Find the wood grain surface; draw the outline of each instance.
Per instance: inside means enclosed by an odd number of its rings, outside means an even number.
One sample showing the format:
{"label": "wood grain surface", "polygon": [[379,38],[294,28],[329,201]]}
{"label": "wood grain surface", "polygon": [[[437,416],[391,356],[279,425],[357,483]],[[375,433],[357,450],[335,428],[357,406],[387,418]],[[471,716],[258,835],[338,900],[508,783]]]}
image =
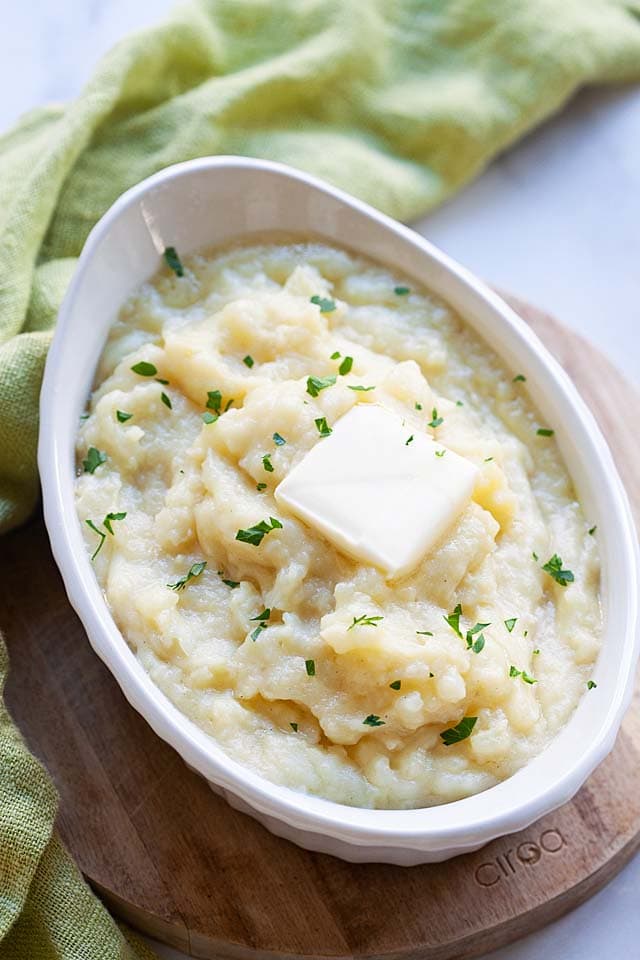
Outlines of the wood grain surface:
{"label": "wood grain surface", "polygon": [[[0,625],[7,635],[12,661],[7,697],[13,714],[34,752],[47,764],[61,795],[59,831],[90,882],[116,913],[140,929],[197,957],[410,958],[414,960],[462,960],[506,943],[549,922],[585,899],[610,879],[640,845],[640,713],[637,694],[614,751],[571,802],[523,832],[494,842],[480,851],[445,863],[407,869],[381,865],[351,865],[327,856],[307,852],[273,836],[247,816],[229,808],[129,706],[111,676],[93,651],[68,603],[40,519],[2,539],[0,555]],[[605,358],[585,342],[533,308],[515,304],[572,376],[606,432],[638,517],[640,510],[640,454],[637,440],[640,400]]]}

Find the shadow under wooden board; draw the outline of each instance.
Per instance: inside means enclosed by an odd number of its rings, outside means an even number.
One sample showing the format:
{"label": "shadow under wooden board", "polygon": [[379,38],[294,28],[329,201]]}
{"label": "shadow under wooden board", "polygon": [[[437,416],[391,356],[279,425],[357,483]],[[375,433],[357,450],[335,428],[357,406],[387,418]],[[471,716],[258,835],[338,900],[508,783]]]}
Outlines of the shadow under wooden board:
{"label": "shadow under wooden board", "polygon": [[[61,794],[60,833],[88,879],[115,913],[142,930],[197,957],[412,958],[423,960],[463,960],[504,944],[557,918],[606,884],[640,845],[640,713],[637,694],[613,752],[571,802],[521,833],[495,841],[478,852],[444,863],[407,869],[381,865],[351,865],[327,856],[307,852],[271,835],[250,818],[230,808],[161,741],[127,703],[113,679],[93,651],[67,601],[48,547],[41,519],[3,539],[0,561],[0,621],[13,656],[7,695],[12,712],[35,753],[46,763]],[[583,340],[533,308],[516,305],[569,372],[594,412],[613,450],[637,515],[640,508],[640,460],[637,441],[640,400],[605,358]]]}

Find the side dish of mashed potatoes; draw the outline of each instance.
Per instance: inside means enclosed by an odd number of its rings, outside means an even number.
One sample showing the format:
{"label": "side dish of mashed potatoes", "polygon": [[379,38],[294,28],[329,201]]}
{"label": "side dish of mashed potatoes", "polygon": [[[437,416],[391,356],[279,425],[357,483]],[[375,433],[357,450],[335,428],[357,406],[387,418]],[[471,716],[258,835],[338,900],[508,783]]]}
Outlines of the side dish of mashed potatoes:
{"label": "side dish of mashed potatoes", "polygon": [[[232,757],[272,781],[348,805],[395,809],[429,806],[474,794],[505,779],[542,750],[567,721],[588,687],[601,633],[597,536],[579,505],[553,435],[554,423],[543,423],[528,398],[525,377],[505,368],[494,352],[446,305],[402,276],[323,243],[273,241],[182,258],[170,247],[162,270],[125,303],[102,354],[87,414],[80,423],[77,445],[77,508],[96,574],[116,623],[157,686]],[[446,530],[409,571],[396,576],[346,553],[275,497],[275,489],[352,408],[371,403],[399,417],[408,439],[424,435],[475,467],[472,491]],[[376,433],[367,438],[367,469],[376,484]],[[365,516],[375,541],[376,516]],[[387,512],[404,507],[385,498]]]}

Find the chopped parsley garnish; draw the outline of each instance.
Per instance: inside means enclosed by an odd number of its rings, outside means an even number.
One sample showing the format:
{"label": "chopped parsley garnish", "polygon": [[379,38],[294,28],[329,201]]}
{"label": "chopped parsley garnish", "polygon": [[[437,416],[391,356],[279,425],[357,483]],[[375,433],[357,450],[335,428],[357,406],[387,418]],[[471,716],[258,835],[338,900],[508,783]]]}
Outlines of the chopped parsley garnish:
{"label": "chopped parsley garnish", "polygon": [[133,414],[118,410],[117,409],[116,414],[117,421],[121,423],[125,423],[126,422],[133,417]]}
{"label": "chopped parsley garnish", "polygon": [[243,359],[243,363],[249,368],[252,368],[254,365],[254,360],[250,355],[246,355]]}
{"label": "chopped parsley garnish", "polygon": [[511,633],[516,625],[518,618],[511,618],[504,621],[504,624],[508,632]]}
{"label": "chopped parsley garnish", "polygon": [[445,621],[457,635],[458,637],[462,638],[462,634],[460,630],[460,618],[462,614],[462,609],[461,604],[458,603],[454,609],[453,613],[443,617]]}
{"label": "chopped parsley garnish", "polygon": [[555,553],[541,568],[546,572],[560,585],[566,587],[568,583],[573,582],[575,578],[573,572],[567,569],[563,569],[562,559]]}
{"label": "chopped parsley garnish", "polygon": [[554,430],[547,428],[538,428],[536,432],[537,435],[543,437],[552,437],[554,434]]}
{"label": "chopped parsley garnish", "polygon": [[415,402],[415,408],[417,411],[421,411],[423,409],[423,405],[420,403],[419,402]]}
{"label": "chopped parsley garnish", "polygon": [[592,536],[594,535],[597,529],[597,526],[593,525],[595,526],[591,527],[588,531],[588,534]]}
{"label": "chopped parsley garnish", "polygon": [[162,385],[169,385],[169,380],[157,377],[156,376],[155,381]]}
{"label": "chopped parsley garnish", "polygon": [[422,631],[416,631],[416,634],[419,635],[431,636],[432,637],[434,635],[433,632],[426,630]]}
{"label": "chopped parsley garnish", "polygon": [[83,468],[85,472],[93,474],[97,468],[99,466],[107,461],[107,454],[94,447],[89,447],[86,458],[82,462]]}
{"label": "chopped parsley garnish", "polygon": [[536,562],[538,562],[539,558],[536,552],[534,552],[536,551],[532,552],[532,559]]}
{"label": "chopped parsley garnish", "polygon": [[476,717],[464,717],[457,725],[441,732],[440,736],[445,746],[450,746],[468,738],[473,730],[478,718]]}
{"label": "chopped parsley garnish", "polygon": [[538,682],[538,680],[529,675],[525,670],[519,671],[515,666],[511,665],[509,672],[509,677],[516,678],[520,677],[522,681],[528,684],[532,685]]}
{"label": "chopped parsley garnish", "polygon": [[172,409],[172,405],[171,400],[168,395],[164,392],[162,392],[161,395],[161,400],[164,405],[170,409]]}
{"label": "chopped parsley garnish", "polygon": [[240,586],[240,582],[222,578],[222,582],[226,585],[232,589],[234,589]]}
{"label": "chopped parsley garnish", "polygon": [[590,679],[587,682],[587,689],[589,690],[593,689],[597,687],[597,683],[594,680]]}
{"label": "chopped parsley garnish", "polygon": [[256,485],[256,489],[259,493],[263,491],[267,488],[267,484],[263,482],[261,482]]}
{"label": "chopped parsley garnish", "polygon": [[396,690],[396,691],[401,689],[401,680],[395,680],[389,684],[390,689]]}
{"label": "chopped parsley garnish", "polygon": [[273,434],[273,439],[274,443],[278,446],[281,446],[286,444],[286,440],[278,433],[277,432]]}
{"label": "chopped parsley garnish", "polygon": [[294,722],[290,722],[290,726],[294,732],[298,732],[298,723]]}
{"label": "chopped parsley garnish", "polygon": [[538,655],[540,654],[540,650],[541,649],[537,648],[532,651],[532,655]]}
{"label": "chopped parsley garnish", "polygon": [[86,421],[89,417],[90,415],[89,413],[85,413],[81,415],[79,419],[82,422]]}
{"label": "chopped parsley garnish", "polygon": [[234,402],[234,398],[230,398],[227,402],[224,408],[223,412],[227,412],[230,409]]}
{"label": "chopped parsley garnish", "polygon": [[97,534],[100,539],[97,547],[93,554],[92,554],[91,558],[92,562],[100,551],[104,543],[106,538],[106,534],[100,530],[93,522],[92,520],[85,520],[85,522],[89,528],[93,530]]}
{"label": "chopped parsley garnish", "polygon": [[[490,623],[480,623],[478,622],[466,632],[466,640],[467,648],[470,649],[477,654],[481,652],[485,645],[485,638],[482,632],[483,630],[491,625]],[[475,640],[473,639],[476,634],[478,634]]]}
{"label": "chopped parsley garnish", "polygon": [[430,427],[434,429],[440,426],[444,422],[442,417],[438,416],[437,408],[434,407],[432,410],[432,418],[428,425]]}
{"label": "chopped parsley garnish", "polygon": [[357,626],[368,626],[377,627],[378,623],[384,619],[383,616],[372,616],[362,615],[359,617],[354,617],[353,621],[347,629],[348,632]]}
{"label": "chopped parsley garnish", "polygon": [[132,366],[131,370],[138,375],[146,377],[155,377],[157,373],[157,369],[154,364],[146,361],[140,361]]}
{"label": "chopped parsley garnish", "polygon": [[311,677],[315,676],[316,672],[315,664],[315,660],[311,659],[307,659],[305,662],[305,666],[307,675]]}
{"label": "chopped parsley garnish", "polygon": [[492,462],[494,459],[493,455],[488,457],[484,458],[484,462],[486,463],[488,462]]}
{"label": "chopped parsley garnish", "polygon": [[410,294],[410,288],[406,286],[395,286],[394,289],[394,293],[398,296],[404,296]]}
{"label": "chopped parsley garnish", "polygon": [[208,564],[206,561],[201,561],[193,564],[187,573],[187,574],[180,578],[174,583],[166,584],[169,588],[177,592],[178,592],[184,589],[189,581],[200,576]]}
{"label": "chopped parsley garnish", "polygon": [[456,401],[456,406],[460,407],[464,406],[464,405],[463,401],[459,400]]}
{"label": "chopped parsley garnish", "polygon": [[354,391],[361,392],[368,392],[375,389],[375,386],[352,385],[348,385],[348,388]]}
{"label": "chopped parsley garnish", "polygon": [[473,653],[478,654],[481,652],[485,645],[485,638],[483,633],[480,633],[475,640],[469,646]]}
{"label": "chopped parsley garnish", "polygon": [[518,375],[514,376],[512,382],[516,383],[517,382],[524,382],[526,381],[526,377],[522,374],[516,374]]}
{"label": "chopped parsley garnish", "polygon": [[307,378],[307,393],[314,398],[318,396],[321,390],[325,389],[335,384],[337,379],[337,376],[332,376],[321,378],[311,376]]}
{"label": "chopped parsley garnish", "polygon": [[174,273],[179,277],[184,277],[184,269],[175,247],[169,246],[164,251],[164,258],[167,264]]}
{"label": "chopped parsley garnish", "polygon": [[385,720],[384,722],[378,715],[370,714],[363,720],[363,724],[373,727],[377,727],[385,724]]}
{"label": "chopped parsley garnish", "polygon": [[339,374],[344,376],[350,372],[352,368],[353,364],[353,358],[347,355],[342,361],[339,367]]}
{"label": "chopped parsley garnish", "polygon": [[264,520],[253,526],[246,529],[241,529],[237,531],[235,539],[242,542],[256,546],[260,545],[264,537],[275,529],[281,529],[284,525],[277,519],[270,516],[269,520]]}
{"label": "chopped parsley garnish", "polygon": [[[91,557],[92,562],[103,547],[107,535],[97,527],[92,520],[85,520],[86,525],[95,532],[100,539],[97,547]],[[120,512],[116,513],[108,513],[102,522],[108,533],[112,535],[114,534],[112,523],[123,519],[127,516],[126,512]]]}
{"label": "chopped parsley garnish", "polygon": [[435,456],[441,458],[445,456],[446,450],[442,449],[443,450],[435,451]]}
{"label": "chopped parsley garnish", "polygon": [[256,641],[259,636],[266,628],[266,624],[262,622],[252,631],[250,636],[252,641]]}
{"label": "chopped parsley garnish", "polygon": [[265,608],[257,615],[249,619],[252,621],[265,621],[269,619],[271,615],[271,608]]}
{"label": "chopped parsley garnish", "polygon": [[270,454],[265,454],[262,458],[262,463],[265,471],[270,472],[274,472],[274,468],[271,461]]}
{"label": "chopped parsley garnish", "polygon": [[333,311],[337,308],[335,302],[329,298],[324,298],[318,295],[315,295],[310,298],[311,303],[319,307],[321,313],[328,313]]}
{"label": "chopped parsley garnish", "polygon": [[114,532],[112,526],[112,522],[117,521],[123,520],[126,516],[126,512],[111,512],[106,515],[104,519],[103,524],[107,531],[108,531],[112,536]]}
{"label": "chopped parsley garnish", "polygon": [[339,351],[335,351],[330,357],[331,360],[335,360],[340,358],[341,357],[341,353]]}
{"label": "chopped parsley garnish", "polygon": [[414,440],[414,436],[413,434],[409,436],[409,437],[405,442],[405,446],[408,446]]}
{"label": "chopped parsley garnish", "polygon": [[207,398],[206,407],[211,410],[214,410],[216,414],[220,415],[221,411],[222,396],[219,390],[207,391]]}
{"label": "chopped parsley garnish", "polygon": [[314,422],[315,422],[316,426],[321,437],[328,437],[332,432],[332,428],[329,427],[327,423],[326,418],[322,417],[320,418],[316,418]]}
{"label": "chopped parsley garnish", "polygon": [[202,419],[205,424],[211,424],[217,421],[219,417],[209,411],[205,411],[201,416]]}

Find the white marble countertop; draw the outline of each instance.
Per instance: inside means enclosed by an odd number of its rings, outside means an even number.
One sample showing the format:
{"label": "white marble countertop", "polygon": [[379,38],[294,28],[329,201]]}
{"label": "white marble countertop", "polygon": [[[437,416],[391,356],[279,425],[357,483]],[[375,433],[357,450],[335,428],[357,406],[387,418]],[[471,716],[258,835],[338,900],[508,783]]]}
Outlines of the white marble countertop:
{"label": "white marble countertop", "polygon": [[[482,177],[439,210],[419,221],[417,229],[491,283],[540,305],[596,343],[634,381],[640,377],[640,88],[582,92],[562,113],[492,164]],[[33,0],[23,4],[4,4],[0,43],[0,88],[11,93],[0,100],[0,129],[4,129],[24,111],[42,102],[73,97],[90,75],[98,57],[128,31],[155,21],[171,6],[171,0],[96,0],[82,4],[67,0]],[[640,854],[601,892],[572,913],[547,928],[491,955],[491,960],[535,960],[546,956],[568,960],[595,960],[604,954],[626,960],[638,955]],[[160,946],[157,951],[166,959],[183,956]]]}

